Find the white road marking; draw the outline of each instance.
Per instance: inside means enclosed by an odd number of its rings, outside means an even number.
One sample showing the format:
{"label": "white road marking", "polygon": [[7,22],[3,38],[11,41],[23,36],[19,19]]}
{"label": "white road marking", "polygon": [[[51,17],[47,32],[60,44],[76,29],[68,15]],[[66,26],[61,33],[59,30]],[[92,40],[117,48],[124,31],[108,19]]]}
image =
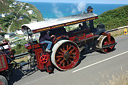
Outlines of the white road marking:
{"label": "white road marking", "polygon": [[78,72],[79,71],[90,67],[101,63],[109,60],[117,57],[124,54],[128,53],[128,51],[121,53],[111,57],[105,59],[97,62],[89,65],[81,68],[73,71],[72,73]]}

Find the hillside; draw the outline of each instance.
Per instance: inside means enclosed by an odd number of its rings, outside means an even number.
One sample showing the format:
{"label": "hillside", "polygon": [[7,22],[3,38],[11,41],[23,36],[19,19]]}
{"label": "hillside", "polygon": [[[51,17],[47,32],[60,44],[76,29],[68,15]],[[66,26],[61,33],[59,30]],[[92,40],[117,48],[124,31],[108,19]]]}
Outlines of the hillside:
{"label": "hillside", "polygon": [[[30,4],[26,3],[23,8],[16,17],[17,18],[15,21],[14,19],[14,24],[10,27],[12,28],[11,31],[15,31],[15,30],[20,28],[21,26],[21,25],[25,24],[30,23],[32,19],[37,19],[37,21],[42,21],[43,20],[42,15],[38,9],[34,6]],[[34,13],[33,14],[29,14],[27,11],[29,10],[33,10]],[[18,20],[18,19],[21,15],[22,16],[25,18],[22,20]],[[30,7],[26,9],[26,6],[28,6]]]}
{"label": "hillside", "polygon": [[0,29],[1,29],[5,32],[9,31],[12,32],[20,28],[22,24],[30,23],[32,21],[41,21],[43,20],[42,15],[38,9],[36,7],[32,5],[27,3],[21,2],[14,0],[0,0]]}
{"label": "hillside", "polygon": [[128,5],[122,7],[120,7],[113,10],[112,10],[105,12],[98,17],[100,18],[96,20],[95,23],[96,24],[102,23],[105,24],[106,28],[106,30],[108,30],[119,27],[128,25]]}
{"label": "hillside", "polygon": [[13,3],[15,1],[13,0],[0,0],[0,13],[8,12],[12,12],[14,10],[10,9],[9,8],[9,4]]}

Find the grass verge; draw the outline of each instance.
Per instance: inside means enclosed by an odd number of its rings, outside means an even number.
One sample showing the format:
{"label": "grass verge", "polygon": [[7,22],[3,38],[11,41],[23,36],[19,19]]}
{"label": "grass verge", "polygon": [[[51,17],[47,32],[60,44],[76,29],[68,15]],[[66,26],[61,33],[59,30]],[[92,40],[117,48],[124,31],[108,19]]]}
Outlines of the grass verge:
{"label": "grass verge", "polygon": [[[118,37],[116,36],[124,35],[124,29],[119,29],[121,30],[117,30],[109,33],[114,37]],[[127,29],[128,31],[128,28],[126,28]]]}
{"label": "grass verge", "polygon": [[107,82],[100,84],[103,85],[128,85],[128,71],[125,72],[123,72],[120,76],[119,74],[113,75],[112,74],[112,79]]}

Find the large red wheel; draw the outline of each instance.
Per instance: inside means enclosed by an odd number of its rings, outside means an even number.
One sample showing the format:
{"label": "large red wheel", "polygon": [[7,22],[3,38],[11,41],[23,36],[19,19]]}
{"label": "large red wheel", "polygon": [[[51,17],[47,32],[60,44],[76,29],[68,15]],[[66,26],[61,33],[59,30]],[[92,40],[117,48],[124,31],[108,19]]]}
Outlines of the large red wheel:
{"label": "large red wheel", "polygon": [[63,70],[67,70],[73,68],[78,63],[80,52],[79,54],[79,49],[77,45],[75,43],[68,40],[62,40],[58,42],[54,45],[56,45],[54,49],[56,50],[52,50],[55,52],[53,52],[54,56],[52,56],[52,59],[51,59],[53,63],[58,69]]}
{"label": "large red wheel", "polygon": [[[107,53],[113,51],[115,47],[115,45],[107,48],[103,48],[102,52]],[[107,38],[107,36],[103,41],[102,45],[105,46],[105,45],[109,45]],[[114,44],[115,42],[115,40],[112,36],[111,39],[110,44]]]}

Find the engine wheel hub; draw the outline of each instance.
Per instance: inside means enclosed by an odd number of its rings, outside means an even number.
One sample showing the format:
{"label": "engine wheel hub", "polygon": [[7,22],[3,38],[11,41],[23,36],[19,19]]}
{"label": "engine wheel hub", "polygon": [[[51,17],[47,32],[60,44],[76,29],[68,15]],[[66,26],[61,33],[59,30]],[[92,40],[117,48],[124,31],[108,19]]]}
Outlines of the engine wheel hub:
{"label": "engine wheel hub", "polygon": [[68,51],[67,50],[64,54],[64,59],[67,60],[69,59],[70,55]]}

